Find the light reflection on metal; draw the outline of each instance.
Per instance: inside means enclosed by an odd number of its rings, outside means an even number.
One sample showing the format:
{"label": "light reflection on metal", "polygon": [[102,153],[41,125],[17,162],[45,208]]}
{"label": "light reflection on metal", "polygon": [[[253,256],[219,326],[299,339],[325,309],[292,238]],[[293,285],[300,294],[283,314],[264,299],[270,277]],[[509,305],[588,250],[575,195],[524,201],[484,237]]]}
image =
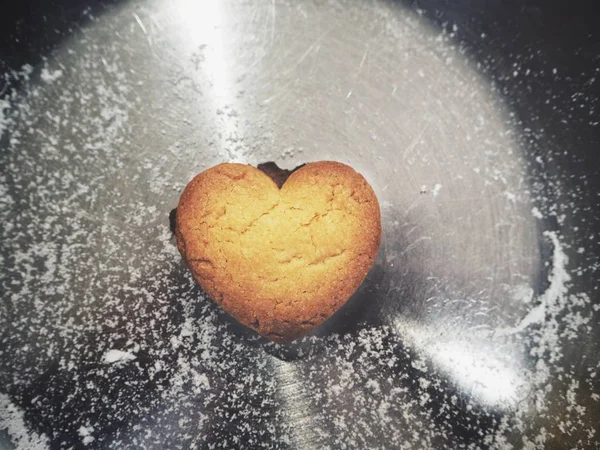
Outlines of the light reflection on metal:
{"label": "light reflection on metal", "polygon": [[205,95],[196,99],[200,102],[209,102],[213,112],[217,115],[219,146],[228,152],[228,162],[247,162],[243,154],[243,146],[240,142],[240,137],[243,133],[242,123],[238,119],[240,106],[236,98],[237,90],[235,84],[236,74],[229,58],[235,49],[228,46],[232,41],[227,38],[226,34],[231,18],[224,9],[227,5],[222,1],[200,0],[180,0],[173,5],[179,13],[183,27],[183,40],[188,42],[196,56],[202,59],[201,72],[198,76],[198,82],[208,81],[210,86]]}
{"label": "light reflection on metal", "polygon": [[482,336],[468,336],[463,335],[451,337],[446,334],[437,333],[433,330],[414,323],[409,325],[398,323],[398,332],[407,339],[407,343],[428,360],[434,370],[447,374],[452,381],[458,386],[462,394],[483,405],[495,408],[514,408],[519,401],[527,394],[529,382],[518,356],[514,349],[510,352],[498,344]]}

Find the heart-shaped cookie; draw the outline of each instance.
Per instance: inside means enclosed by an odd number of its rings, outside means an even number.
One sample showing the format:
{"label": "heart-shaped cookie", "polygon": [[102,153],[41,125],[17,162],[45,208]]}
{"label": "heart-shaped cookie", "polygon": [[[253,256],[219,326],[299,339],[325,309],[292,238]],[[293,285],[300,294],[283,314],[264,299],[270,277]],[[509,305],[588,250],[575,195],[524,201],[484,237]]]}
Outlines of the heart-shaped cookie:
{"label": "heart-shaped cookie", "polygon": [[179,250],[200,285],[221,307],[240,322],[273,341],[284,342],[298,338],[325,321],[343,305],[362,283],[375,259],[381,239],[380,208],[373,190],[363,177],[348,166],[337,162],[308,163],[292,173],[280,189],[274,181],[258,169],[248,165],[224,163],[206,170],[189,182],[179,200],[176,218],[176,237]]}

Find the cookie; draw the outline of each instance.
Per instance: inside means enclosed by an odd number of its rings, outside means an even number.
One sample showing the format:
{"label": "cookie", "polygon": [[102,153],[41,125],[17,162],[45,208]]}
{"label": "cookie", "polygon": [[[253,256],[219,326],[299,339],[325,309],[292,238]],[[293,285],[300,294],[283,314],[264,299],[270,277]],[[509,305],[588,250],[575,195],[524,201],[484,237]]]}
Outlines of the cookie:
{"label": "cookie", "polygon": [[185,188],[180,198],[175,219],[175,231],[178,248],[197,282],[222,308],[243,324],[275,342],[287,342],[302,336],[325,321],[345,303],[364,280],[375,259],[381,239],[381,224],[379,204],[373,190],[364,178],[350,167],[341,163],[325,161],[307,164],[290,173],[281,186],[261,170],[248,165],[224,163],[198,174]]}

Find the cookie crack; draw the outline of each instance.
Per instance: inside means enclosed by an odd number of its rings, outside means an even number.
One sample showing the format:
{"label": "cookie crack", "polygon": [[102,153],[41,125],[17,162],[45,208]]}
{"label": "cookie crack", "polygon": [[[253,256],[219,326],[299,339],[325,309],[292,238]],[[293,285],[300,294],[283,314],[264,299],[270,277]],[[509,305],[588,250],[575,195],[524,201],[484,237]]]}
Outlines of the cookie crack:
{"label": "cookie crack", "polygon": [[326,217],[332,212],[338,211],[352,216],[356,216],[353,213],[345,209],[337,208],[331,208],[333,209],[329,209],[323,214],[316,213],[309,221],[305,223],[301,223],[299,227],[296,229],[299,229],[303,227],[309,227],[312,223],[318,219],[321,219]]}
{"label": "cookie crack", "polygon": [[306,227],[310,226],[315,220],[323,216],[318,213],[315,213],[315,214],[309,221],[305,223],[301,223],[299,228]]}
{"label": "cookie crack", "polygon": [[263,282],[270,283],[275,283],[279,281],[280,279],[280,277],[278,277],[270,279],[263,276],[258,275],[258,279]]}
{"label": "cookie crack", "polygon": [[289,325],[295,325],[314,326],[320,321],[319,319],[327,318],[328,316],[326,314],[322,313],[316,313],[307,319],[306,319],[299,321],[284,319],[283,318],[282,322]]}
{"label": "cookie crack", "polygon": [[314,249],[316,255],[317,251],[318,253],[317,247],[314,241],[314,238],[311,227],[310,229],[309,227],[309,232],[311,243]]}
{"label": "cookie crack", "polygon": [[212,260],[205,258],[190,258],[188,259],[191,263],[198,264],[206,264],[210,266],[210,267],[214,269],[215,267],[215,265]]}
{"label": "cookie crack", "polygon": [[[304,223],[301,223],[297,230],[303,227],[310,227],[311,224],[318,219],[326,217],[331,211],[338,210],[343,212],[347,212],[342,209],[334,209],[333,204],[336,195],[335,192],[335,187],[342,185],[339,183],[330,185],[331,189],[331,196],[328,201],[328,207],[326,211],[322,214],[317,212],[310,218],[308,222]],[[294,209],[293,207],[289,209]],[[300,208],[297,210],[301,210]]]}
{"label": "cookie crack", "polygon": [[309,266],[315,265],[322,264],[331,259],[336,258],[341,256],[345,253],[347,249],[344,249],[339,252],[331,255],[327,255],[314,261],[308,263]]}
{"label": "cookie crack", "polygon": [[292,262],[294,260],[300,260],[304,258],[300,255],[293,255],[287,259],[278,260],[276,261],[280,264],[288,264]]}
{"label": "cookie crack", "polygon": [[257,221],[264,217],[268,215],[279,205],[280,201],[279,200],[276,202],[266,211],[253,220],[247,225],[245,229],[240,232],[240,236],[245,234],[255,225]]}
{"label": "cookie crack", "polygon": [[244,171],[239,174],[233,175],[221,170],[217,172],[219,173],[219,174],[231,180],[238,181],[245,178],[247,176],[247,172]]}
{"label": "cookie crack", "polygon": [[219,220],[227,214],[227,206],[230,206],[229,203],[225,202],[225,206],[223,206],[222,211],[220,211],[219,215],[214,218],[214,220],[215,222]]}

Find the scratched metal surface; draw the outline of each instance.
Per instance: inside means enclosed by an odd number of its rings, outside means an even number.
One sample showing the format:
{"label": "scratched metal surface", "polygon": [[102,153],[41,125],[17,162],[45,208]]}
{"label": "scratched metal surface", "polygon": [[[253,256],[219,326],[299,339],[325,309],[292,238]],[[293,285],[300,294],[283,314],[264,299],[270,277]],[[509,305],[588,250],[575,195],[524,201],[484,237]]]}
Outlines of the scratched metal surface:
{"label": "scratched metal surface", "polygon": [[[527,47],[516,50],[518,65],[511,65],[510,39],[485,26],[494,6],[471,16],[428,4],[421,8],[399,2],[209,2],[149,0],[89,8],[55,48],[25,76],[13,75],[2,142],[3,244],[0,393],[20,410],[28,433],[55,448],[257,448],[438,448],[564,445],[593,446],[598,412],[595,377],[589,376],[597,358],[594,273],[586,271],[572,284],[586,236],[597,220],[593,201],[582,192],[570,207],[567,184],[594,186],[592,169],[579,168],[576,177],[562,176],[556,167],[566,146],[556,145],[543,115],[537,124],[528,123],[528,112],[543,114],[542,106],[520,94],[517,74],[532,68],[534,82],[571,96],[570,88]],[[256,164],[271,160],[286,168],[324,158],[350,163],[371,182],[381,202],[384,233],[379,257],[366,282],[343,310],[310,337],[286,348],[267,343],[230,321],[195,287],[177,255],[168,232],[168,214],[184,185],[195,173],[225,160]],[[544,20],[543,9],[518,9],[523,21]],[[105,356],[115,348],[134,358],[112,365]],[[14,421],[0,437],[0,444],[12,448]],[[596,145],[594,134],[581,132],[583,147]],[[579,215],[583,201],[592,206],[589,217]],[[588,267],[596,260],[594,251],[586,253]],[[567,110],[551,120],[566,119]]]}

